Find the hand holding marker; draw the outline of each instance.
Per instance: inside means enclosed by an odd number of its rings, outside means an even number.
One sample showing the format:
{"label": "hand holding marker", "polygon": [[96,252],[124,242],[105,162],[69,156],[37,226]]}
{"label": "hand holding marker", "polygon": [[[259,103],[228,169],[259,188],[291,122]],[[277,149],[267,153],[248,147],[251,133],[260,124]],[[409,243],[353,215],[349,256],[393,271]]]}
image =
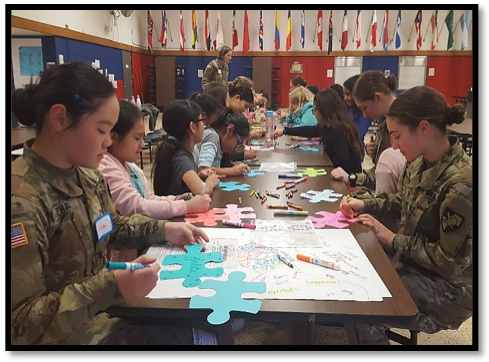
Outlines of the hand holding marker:
{"label": "hand holding marker", "polygon": [[156,264],[155,263],[147,264],[138,263],[122,262],[107,262],[105,267],[109,270],[135,270],[142,269],[150,267],[151,267]]}
{"label": "hand holding marker", "polygon": [[250,224],[238,221],[234,221],[226,219],[225,219],[221,222],[225,225],[230,225],[238,227],[252,229],[252,230],[256,229],[256,225],[252,224]]}

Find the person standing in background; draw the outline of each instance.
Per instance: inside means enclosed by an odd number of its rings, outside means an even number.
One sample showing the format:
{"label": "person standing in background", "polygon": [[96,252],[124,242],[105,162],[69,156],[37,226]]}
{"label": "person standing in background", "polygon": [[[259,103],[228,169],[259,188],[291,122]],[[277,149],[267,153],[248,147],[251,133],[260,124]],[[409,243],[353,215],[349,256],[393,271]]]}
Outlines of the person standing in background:
{"label": "person standing in background", "polygon": [[226,85],[232,84],[232,82],[228,82],[229,72],[229,64],[232,58],[232,49],[227,46],[223,46],[220,50],[217,59],[211,61],[207,66],[204,72],[201,83],[204,91],[210,81],[218,81]]}
{"label": "person standing in background", "polygon": [[[423,86],[417,86],[407,90],[394,101],[386,114],[386,120],[393,148],[398,150],[405,156],[407,163],[399,182],[398,191],[394,194],[381,193],[373,197],[369,194],[357,195],[350,199],[342,198],[339,209],[346,216],[358,216],[358,221],[369,227],[386,251],[394,250],[395,254],[391,262],[419,310],[418,318],[410,324],[392,325],[352,324],[360,344],[390,344],[385,332],[385,328],[400,328],[420,331],[431,334],[441,330],[456,329],[473,314],[473,197],[472,162],[456,137],[447,135],[447,126],[464,122],[465,108],[460,104],[448,105],[443,95],[435,89]],[[400,230],[396,233],[387,229],[376,217],[390,213],[400,219]]]}
{"label": "person standing in background", "polygon": [[307,87],[307,83],[302,76],[299,76],[297,75],[292,78],[291,79],[289,85],[290,87],[289,92],[296,88],[301,87]]}

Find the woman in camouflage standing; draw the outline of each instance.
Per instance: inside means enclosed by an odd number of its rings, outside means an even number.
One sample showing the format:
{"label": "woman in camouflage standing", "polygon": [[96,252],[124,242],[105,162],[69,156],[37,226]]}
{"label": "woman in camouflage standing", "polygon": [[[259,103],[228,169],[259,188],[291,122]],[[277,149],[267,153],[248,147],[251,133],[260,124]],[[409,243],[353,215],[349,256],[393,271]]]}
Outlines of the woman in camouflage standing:
{"label": "woman in camouflage standing", "polygon": [[229,72],[229,64],[232,58],[232,49],[227,46],[223,46],[220,50],[217,59],[211,61],[207,66],[204,72],[201,83],[204,91],[206,87],[211,81],[217,81],[221,82],[227,86],[233,82],[228,82]]}

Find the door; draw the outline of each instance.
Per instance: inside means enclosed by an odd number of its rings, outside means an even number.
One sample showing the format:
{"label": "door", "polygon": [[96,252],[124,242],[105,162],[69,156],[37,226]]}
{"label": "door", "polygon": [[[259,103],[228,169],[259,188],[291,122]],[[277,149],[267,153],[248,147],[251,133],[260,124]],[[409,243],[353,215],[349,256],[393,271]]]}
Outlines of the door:
{"label": "door", "polygon": [[131,52],[123,50],[122,50],[123,72],[124,95],[124,98],[129,101],[130,101],[133,95],[133,86],[131,58]]}

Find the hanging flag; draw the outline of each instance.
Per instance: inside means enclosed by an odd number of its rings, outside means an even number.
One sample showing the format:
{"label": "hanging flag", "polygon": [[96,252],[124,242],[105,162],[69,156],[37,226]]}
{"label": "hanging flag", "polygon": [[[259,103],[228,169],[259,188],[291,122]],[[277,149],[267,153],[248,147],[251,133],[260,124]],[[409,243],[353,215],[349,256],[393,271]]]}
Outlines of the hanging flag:
{"label": "hanging flag", "polygon": [[217,23],[216,34],[215,49],[217,50],[221,48],[221,47],[225,45],[224,43],[223,32],[221,16],[220,10],[218,10],[217,13]]}
{"label": "hanging flag", "polygon": [[418,51],[421,48],[422,44],[421,28],[422,24],[422,10],[418,10],[415,20],[415,27],[417,40],[416,41],[416,47]]}
{"label": "hanging flag", "polygon": [[469,18],[468,10],[465,11],[465,16],[462,15],[461,27],[462,29],[463,34],[461,46],[461,50],[463,50],[467,47],[468,43],[468,31],[469,25],[468,16]]}
{"label": "hanging flag", "polygon": [[263,39],[264,35],[263,30],[264,25],[263,20],[263,10],[260,10],[259,27],[259,47],[262,52],[264,51],[263,44]]}
{"label": "hanging flag", "polygon": [[323,41],[322,38],[322,22],[323,24],[322,15],[322,10],[318,10],[317,22],[316,27],[317,25],[317,42],[318,40],[319,49],[322,50]]}
{"label": "hanging flag", "polygon": [[153,32],[153,22],[151,14],[149,10],[147,11],[148,19],[147,31],[148,35],[148,51],[151,53],[153,53],[153,46],[152,42]]}
{"label": "hanging flag", "polygon": [[332,46],[333,40],[332,42],[333,29],[332,14],[332,10],[330,10],[329,24],[328,29],[328,37],[329,41],[328,48],[328,56],[332,51]]}
{"label": "hanging flag", "polygon": [[348,27],[347,14],[347,10],[344,10],[344,15],[342,25],[342,30],[341,45],[341,49],[344,51],[347,45],[348,41]]}
{"label": "hanging flag", "polygon": [[305,44],[305,10],[302,10],[301,17],[301,40],[300,38],[301,47],[304,48]]}
{"label": "hanging flag", "polygon": [[360,47],[361,43],[361,10],[358,10],[357,13],[355,29],[354,36],[354,40],[355,40],[357,45],[357,49]]}
{"label": "hanging flag", "polygon": [[431,50],[434,50],[437,44],[438,34],[438,24],[437,22],[438,10],[437,10],[432,13],[430,20],[430,21],[432,29],[432,33]]}
{"label": "hanging flag", "polygon": [[280,48],[280,39],[279,20],[279,10],[276,10],[276,14],[275,31],[275,49],[277,52]]}
{"label": "hanging flag", "polygon": [[233,14],[232,29],[233,33],[232,40],[232,49],[236,49],[235,48],[238,44],[238,34],[235,22],[236,11],[234,10],[233,9]]}
{"label": "hanging flag", "polygon": [[210,51],[211,47],[210,26],[209,28],[209,15],[208,10],[205,10],[205,44],[208,51]]}
{"label": "hanging flag", "polygon": [[162,32],[161,45],[165,50],[167,46],[167,23],[166,10],[162,10]]}
{"label": "hanging flag", "polygon": [[184,46],[185,40],[184,29],[183,14],[181,9],[180,12],[180,49],[183,53],[185,50]]}
{"label": "hanging flag", "polygon": [[375,47],[377,44],[377,21],[376,10],[373,10],[372,16],[371,35],[370,47],[370,51],[373,52]]}
{"label": "hanging flag", "polygon": [[192,10],[192,49],[195,49],[195,45],[198,40],[197,29],[196,19],[196,15],[195,10]]}
{"label": "hanging flag", "polygon": [[245,10],[244,21],[244,27],[243,46],[243,51],[244,53],[250,50],[250,46],[249,32],[248,21],[249,23],[248,18],[247,10]]}
{"label": "hanging flag", "polygon": [[447,15],[445,19],[445,23],[446,23],[449,34],[448,37],[447,46],[447,50],[450,50],[453,46],[454,41],[453,34],[453,19],[454,13],[453,15],[453,10],[450,10]]}
{"label": "hanging flag", "polygon": [[388,25],[389,15],[388,10],[385,10],[382,33],[381,37],[382,39],[382,43],[384,51],[387,51],[388,43]]}
{"label": "hanging flag", "polygon": [[401,10],[399,10],[396,22],[396,35],[395,46],[397,50],[401,45],[400,29],[401,23]]}
{"label": "hanging flag", "polygon": [[289,9],[288,14],[287,28],[286,39],[286,51],[289,51],[291,47],[291,14]]}

